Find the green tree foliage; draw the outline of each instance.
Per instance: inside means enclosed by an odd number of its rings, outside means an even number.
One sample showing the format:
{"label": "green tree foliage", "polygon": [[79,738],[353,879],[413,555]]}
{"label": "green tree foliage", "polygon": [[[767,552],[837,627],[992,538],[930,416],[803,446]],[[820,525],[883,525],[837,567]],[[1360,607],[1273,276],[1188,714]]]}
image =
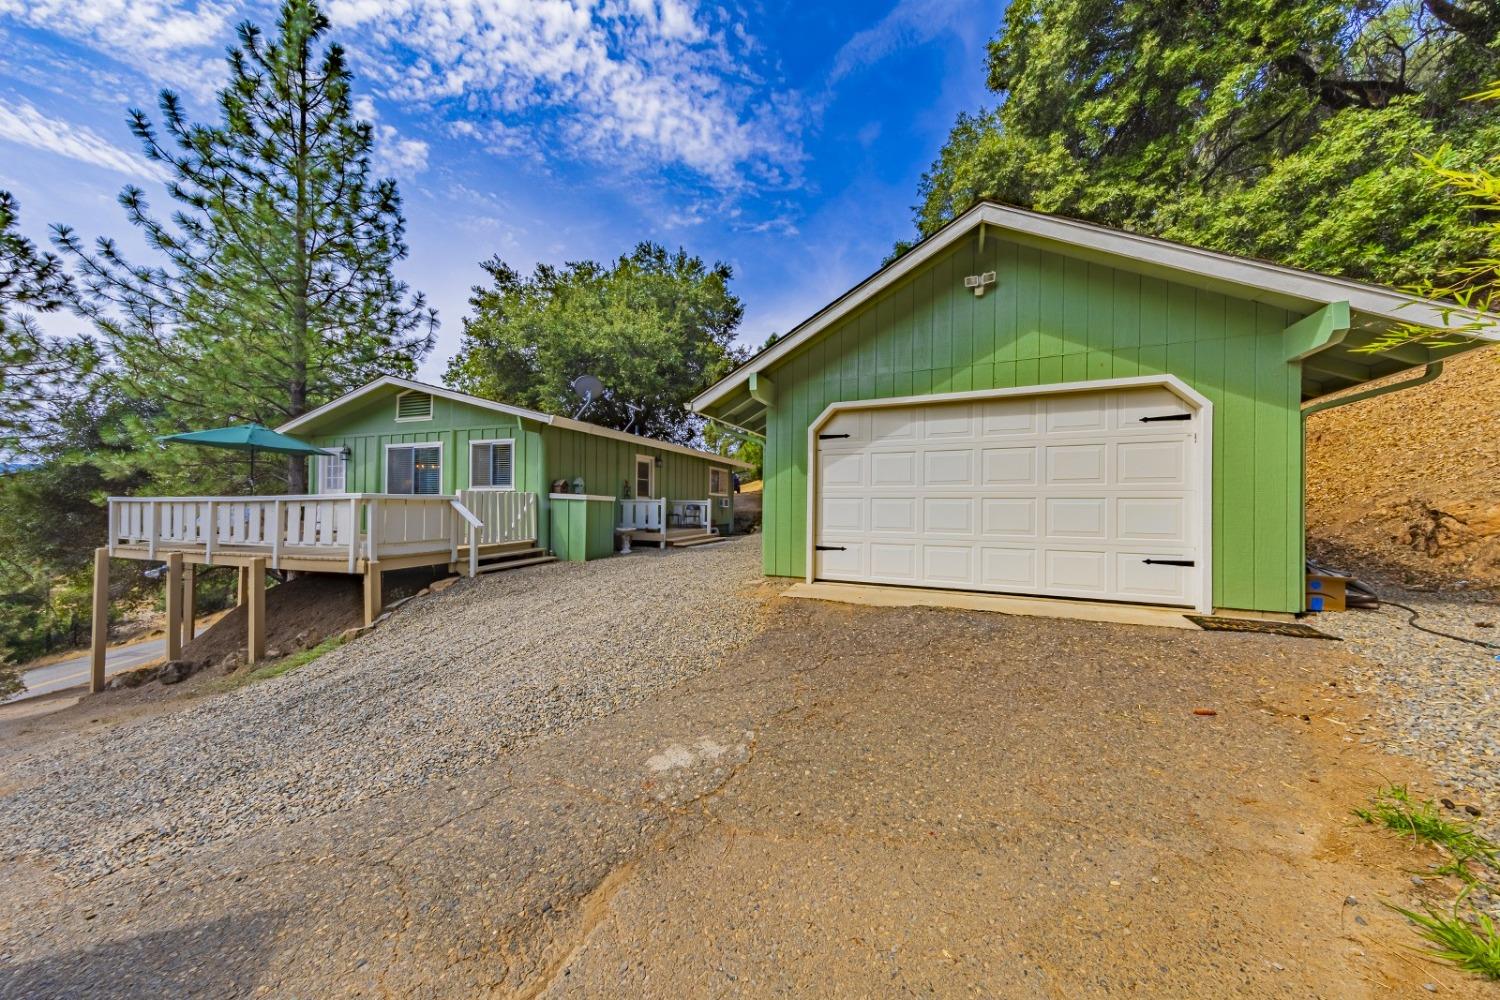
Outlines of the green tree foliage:
{"label": "green tree foliage", "polygon": [[67,342],[44,335],[37,326],[32,313],[57,311],[71,299],[74,288],[61,260],[53,254],[39,251],[33,242],[19,234],[19,206],[10,193],[0,189],[0,454],[25,458],[35,435],[46,428],[57,401],[71,399],[67,384],[88,368],[94,357],[88,341]]}
{"label": "green tree foliage", "polygon": [[[153,216],[140,189],[128,186],[119,197],[130,221],[165,261],[141,266],[126,259],[111,239],[87,248],[70,229],[58,227],[57,243],[76,259],[88,294],[83,302],[112,354],[111,374],[126,395],[154,407],[128,428],[137,441],[156,433],[252,420],[275,426],[381,374],[410,374],[431,345],[436,316],[392,272],[407,250],[396,182],[371,175],[372,128],[352,116],[349,71],[341,47],[324,41],[330,24],[313,0],[286,0],[280,11],[274,40],[246,22],[228,56],[229,82],[218,95],[219,121],[190,123],[176,93],[160,95],[161,130],[141,111],[131,111],[131,126],[151,160],[166,167],[175,210],[169,221]],[[227,462],[170,456],[157,477],[193,485],[226,475]],[[289,462],[289,488],[305,490],[304,462]]]}
{"label": "green tree foliage", "polygon": [[916,218],[921,235],[930,234],[982,196],[1230,251],[1365,278],[1400,282],[1473,255],[1485,237],[1472,231],[1470,213],[1426,184],[1416,153],[1446,141],[1455,160],[1475,166],[1500,139],[1500,115],[1460,98],[1480,88],[1497,70],[1500,5],[1484,0],[1239,0],[1208,4],[1193,0],[1014,0],[988,55],[988,85],[1001,101],[995,108],[961,116],[921,186]]}
{"label": "green tree foliage", "polygon": [[[142,474],[132,468],[127,449],[104,438],[104,429],[120,424],[131,406],[104,385],[95,391],[61,398],[51,409],[46,434],[34,435],[28,464],[0,475],[0,696],[14,688],[14,673],[6,666],[87,639],[91,610],[91,550],[104,539],[107,513],[102,501],[106,496],[129,493],[142,484]],[[116,576],[117,590],[131,587],[139,578]]]}
{"label": "green tree foliage", "polygon": [[688,408],[691,397],[724,375],[743,357],[732,345],[744,309],[729,287],[732,269],[721,262],[711,266],[679,249],[674,253],[652,243],[643,243],[607,267],[594,261],[538,266],[531,276],[522,276],[497,257],[482,263],[491,284],[474,288],[460,350],[448,366],[447,382],[464,391],[551,413],[571,414],[580,404],[569,383],[585,373],[599,377],[606,386],[605,398],[594,402],[585,417],[593,422],[681,443],[693,439],[699,429]]}

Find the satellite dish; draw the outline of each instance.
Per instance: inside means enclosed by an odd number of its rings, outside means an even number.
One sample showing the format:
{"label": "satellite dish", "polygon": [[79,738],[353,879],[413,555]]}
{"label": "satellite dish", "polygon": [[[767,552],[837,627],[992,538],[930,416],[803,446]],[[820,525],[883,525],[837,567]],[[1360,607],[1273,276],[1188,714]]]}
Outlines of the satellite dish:
{"label": "satellite dish", "polygon": [[578,420],[594,401],[603,395],[605,388],[601,380],[592,375],[587,374],[576,377],[570,384],[570,388],[582,399],[582,403],[573,418]]}

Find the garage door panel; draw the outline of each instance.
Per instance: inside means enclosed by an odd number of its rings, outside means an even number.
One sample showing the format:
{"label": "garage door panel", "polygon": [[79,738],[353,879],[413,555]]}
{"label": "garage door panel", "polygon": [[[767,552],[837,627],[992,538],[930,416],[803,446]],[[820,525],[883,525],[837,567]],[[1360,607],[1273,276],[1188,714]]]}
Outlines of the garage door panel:
{"label": "garage door panel", "polygon": [[849,435],[836,441],[831,438],[823,443],[828,446],[835,444],[845,449],[868,443],[871,411],[841,411],[833,415],[828,422],[818,432],[823,435]]}
{"label": "garage door panel", "polygon": [[1165,543],[1184,543],[1188,542],[1186,500],[1182,497],[1117,497],[1114,501],[1116,509],[1116,536],[1123,540],[1139,541],[1147,540]]}
{"label": "garage door panel", "polygon": [[896,498],[890,497],[874,497],[869,500],[870,532],[875,533],[892,533],[913,536],[918,531],[917,516],[917,500],[913,497]]}
{"label": "garage door panel", "polygon": [[1108,570],[1109,562],[1108,554],[1102,550],[1080,550],[1049,548],[1044,551],[1043,564],[1045,568],[1043,587],[1061,592],[1096,594],[1105,594],[1109,588]]}
{"label": "garage door panel", "polygon": [[1034,444],[1002,448],[984,448],[981,453],[981,484],[985,486],[1031,486],[1036,484],[1037,458],[1037,448]]}
{"label": "garage door panel", "polygon": [[897,486],[914,487],[918,485],[917,466],[918,457],[916,451],[897,451],[895,452],[874,452],[869,455],[870,485],[877,488]]}
{"label": "garage door panel", "polygon": [[1046,413],[1045,428],[1049,434],[1105,430],[1108,424],[1109,400],[1106,393],[1067,394],[1049,398],[1045,401]]}
{"label": "garage door panel", "polygon": [[[814,555],[815,574],[830,579],[1169,604],[1193,604],[1201,592],[1201,565],[1172,567],[1144,561],[1166,559],[1202,563],[1198,548],[1206,535],[1199,477],[1209,443],[1198,441],[1193,421],[1141,422],[1141,418],[1191,411],[1169,390],[1150,387],[873,409],[845,414],[818,433],[816,542],[844,548]],[[851,434],[850,438],[821,438],[830,432]]]}
{"label": "garage door panel", "polygon": [[866,516],[867,504],[864,498],[824,496],[820,504],[820,521],[823,531],[830,534],[863,534],[869,527]]}
{"label": "garage door panel", "polygon": [[1104,539],[1108,533],[1108,500],[1103,497],[1091,498],[1048,498],[1045,507],[1045,535],[1050,538],[1055,537]]}
{"label": "garage door panel", "polygon": [[922,509],[923,519],[922,530],[928,534],[951,534],[972,535],[975,529],[975,508],[979,501],[976,497],[944,498],[928,498],[924,500]]}
{"label": "garage door panel", "polygon": [[948,545],[926,544],[922,546],[923,576],[925,580],[948,584],[975,584],[974,571],[976,551],[969,545]]}
{"label": "garage door panel", "polygon": [[981,416],[980,432],[985,438],[1030,435],[1037,433],[1037,400],[1033,398],[990,400],[980,406]]}
{"label": "garage door panel", "polygon": [[839,547],[829,550],[816,552],[819,576],[833,578],[858,579],[866,576],[868,572],[866,544],[850,540],[839,542]]}
{"label": "garage door panel", "polygon": [[1144,387],[1130,391],[1116,394],[1116,426],[1119,431],[1149,434],[1158,429],[1153,427],[1153,421],[1143,421],[1142,418],[1192,412],[1190,406],[1174,393],[1164,387]]}
{"label": "garage door panel", "polygon": [[1034,538],[1037,533],[1037,508],[1038,502],[1035,498],[1013,497],[985,497],[981,499],[982,509],[982,534],[987,537],[1001,536]]}
{"label": "garage door panel", "polygon": [[980,550],[981,577],[979,583],[987,588],[1029,591],[1041,586],[1037,574],[1037,550],[1032,547],[1021,548],[986,546]]}
{"label": "garage door panel", "polygon": [[870,567],[870,576],[883,582],[904,583],[917,582],[919,578],[917,570],[917,545],[911,542],[901,543],[872,542],[869,547]]}
{"label": "garage door panel", "polygon": [[905,408],[871,410],[869,432],[872,443],[880,444],[914,442],[919,439],[920,419],[920,410]]}
{"label": "garage door panel", "polygon": [[976,485],[974,473],[975,457],[973,448],[929,450],[924,452],[924,467],[923,484],[933,487],[972,487]]}
{"label": "garage door panel", "polygon": [[826,489],[844,489],[864,487],[868,485],[865,474],[868,456],[860,453],[848,454],[823,454],[820,459],[822,486]]}
{"label": "garage door panel", "polygon": [[1157,563],[1147,564],[1145,559],[1190,558],[1186,553],[1164,553],[1160,550],[1121,552],[1115,554],[1116,584],[1121,593],[1141,599],[1180,602],[1187,602],[1191,568]]}
{"label": "garage door panel", "polygon": [[939,408],[930,408],[923,411],[922,421],[925,440],[938,441],[965,438],[972,438],[976,436],[973,408],[970,404],[952,404]]}
{"label": "garage door panel", "polygon": [[1076,444],[1072,445],[1050,445],[1046,447],[1046,484],[1093,484],[1104,485],[1107,481],[1107,447],[1103,444]]}
{"label": "garage door panel", "polygon": [[1185,483],[1186,473],[1187,443],[1183,437],[1164,440],[1119,442],[1115,444],[1117,482],[1123,485],[1180,486]]}

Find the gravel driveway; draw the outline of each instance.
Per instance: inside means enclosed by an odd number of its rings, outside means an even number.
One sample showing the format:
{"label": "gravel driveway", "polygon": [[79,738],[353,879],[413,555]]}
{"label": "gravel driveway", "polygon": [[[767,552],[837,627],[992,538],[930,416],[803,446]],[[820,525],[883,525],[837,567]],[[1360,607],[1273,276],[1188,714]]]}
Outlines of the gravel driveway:
{"label": "gravel driveway", "polygon": [[[1426,633],[1408,625],[1409,611],[1385,603],[1379,610],[1355,610],[1316,617],[1316,627],[1343,638],[1350,651],[1361,654],[1350,662],[1348,672],[1358,693],[1370,695],[1378,736],[1361,735],[1360,740],[1409,757],[1431,767],[1444,792],[1461,804],[1474,804],[1483,810],[1480,826],[1500,838],[1500,663],[1497,652]],[[1490,643],[1500,643],[1500,603],[1492,599],[1406,591],[1382,585],[1381,595],[1420,612],[1416,622],[1429,628]]]}
{"label": "gravel driveway", "polygon": [[415,599],[381,626],[377,636],[359,638],[292,674],[207,699],[187,710],[51,745],[1,764],[0,859],[39,857],[66,881],[76,884],[133,865],[156,862],[192,847],[341,809],[387,791],[454,776],[534,738],[557,734],[696,675],[756,634],[763,609],[744,592],[760,586],[758,536],[684,550],[642,550],[631,556],[583,564],[560,563],[461,582],[445,592]]}

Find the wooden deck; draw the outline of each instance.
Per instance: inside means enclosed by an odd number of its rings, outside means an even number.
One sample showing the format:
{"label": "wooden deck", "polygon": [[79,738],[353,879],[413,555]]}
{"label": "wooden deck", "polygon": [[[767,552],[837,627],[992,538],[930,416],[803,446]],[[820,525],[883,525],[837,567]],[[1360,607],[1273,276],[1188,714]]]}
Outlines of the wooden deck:
{"label": "wooden deck", "polygon": [[[169,554],[179,554],[186,565],[205,566],[249,566],[256,559],[267,561],[268,567],[300,572],[319,572],[349,575],[364,575],[372,563],[363,555],[357,555],[351,572],[347,550],[333,547],[303,547],[282,549],[277,567],[269,567],[271,552],[269,546],[231,545],[215,547],[210,553],[204,544],[161,542],[153,555],[145,544],[120,544],[111,553],[111,557],[149,561],[165,561]],[[453,572],[464,572],[469,559],[469,546],[466,542],[453,549],[447,546],[426,552],[410,553],[378,559],[381,572],[445,564]],[[535,547],[536,538],[478,545],[477,558],[481,563],[492,557]]]}

